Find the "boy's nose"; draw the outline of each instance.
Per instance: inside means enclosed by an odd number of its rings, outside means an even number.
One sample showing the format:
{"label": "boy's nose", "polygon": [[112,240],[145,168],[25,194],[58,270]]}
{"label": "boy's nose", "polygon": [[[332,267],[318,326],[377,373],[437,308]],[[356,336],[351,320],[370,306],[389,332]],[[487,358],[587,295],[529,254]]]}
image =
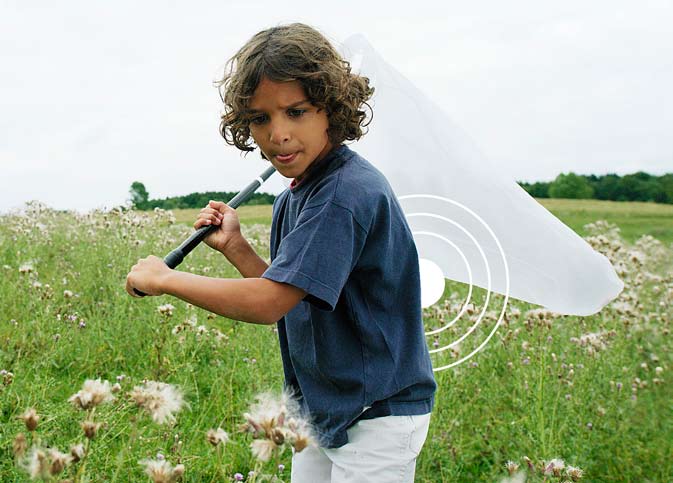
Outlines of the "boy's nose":
{"label": "boy's nose", "polygon": [[270,135],[270,141],[275,144],[282,144],[290,140],[291,136],[289,130],[286,126],[281,123],[276,124],[271,126]]}

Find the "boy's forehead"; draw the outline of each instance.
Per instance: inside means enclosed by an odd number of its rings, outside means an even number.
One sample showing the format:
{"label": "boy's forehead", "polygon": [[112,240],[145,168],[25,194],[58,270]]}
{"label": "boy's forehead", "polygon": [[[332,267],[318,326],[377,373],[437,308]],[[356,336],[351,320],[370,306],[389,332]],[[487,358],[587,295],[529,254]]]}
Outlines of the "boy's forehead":
{"label": "boy's forehead", "polygon": [[272,109],[284,109],[308,101],[305,91],[299,81],[276,82],[270,80],[265,77],[260,82],[254,92],[248,104],[248,111]]}

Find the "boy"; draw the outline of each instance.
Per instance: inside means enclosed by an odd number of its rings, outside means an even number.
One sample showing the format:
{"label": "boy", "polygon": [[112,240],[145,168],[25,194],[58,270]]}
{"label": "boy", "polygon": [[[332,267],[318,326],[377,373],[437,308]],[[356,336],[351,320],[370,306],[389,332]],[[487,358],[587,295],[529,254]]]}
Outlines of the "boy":
{"label": "boy", "polygon": [[221,227],[204,241],[223,254],[239,271],[244,279],[214,279],[168,269],[157,256],[140,260],[127,277],[127,291],[133,296],[133,287],[151,295],[169,294],[229,318],[259,324],[277,324],[285,381],[298,395],[320,435],[320,447],[308,448],[292,457],[292,482],[413,482],[416,459],[425,441],[436,388],[422,324],[418,256],[406,219],[384,175],[342,142],[361,138],[365,115],[360,109],[374,93],[366,78],[352,74],[349,66],[319,32],[301,23],[264,30],[249,40],[230,61],[230,70],[220,84],[225,87],[221,132],[227,142],[245,151],[254,150],[250,138],[282,175],[295,180],[274,202],[271,238],[271,265],[266,265],[242,236],[236,212],[221,202],[212,202],[201,211],[194,228],[211,223]]}

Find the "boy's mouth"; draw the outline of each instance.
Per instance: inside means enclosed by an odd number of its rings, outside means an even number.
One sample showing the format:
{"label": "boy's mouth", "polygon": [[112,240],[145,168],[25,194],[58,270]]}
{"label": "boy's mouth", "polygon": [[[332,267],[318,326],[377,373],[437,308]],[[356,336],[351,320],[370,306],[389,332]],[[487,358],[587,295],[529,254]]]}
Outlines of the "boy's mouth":
{"label": "boy's mouth", "polygon": [[275,157],[279,162],[284,163],[288,163],[294,160],[297,154],[296,151],[295,153],[287,154],[281,155],[283,154],[277,154]]}

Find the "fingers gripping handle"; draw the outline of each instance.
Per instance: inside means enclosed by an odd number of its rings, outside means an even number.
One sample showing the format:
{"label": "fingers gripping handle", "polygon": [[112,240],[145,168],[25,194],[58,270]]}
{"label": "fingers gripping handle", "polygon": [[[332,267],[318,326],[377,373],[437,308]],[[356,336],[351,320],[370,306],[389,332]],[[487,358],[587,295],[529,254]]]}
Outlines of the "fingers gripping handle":
{"label": "fingers gripping handle", "polygon": [[[169,268],[173,269],[178,266],[189,253],[207,236],[213,231],[218,229],[218,225],[212,225],[208,226],[203,226],[198,229],[177,248],[168,254],[163,260]],[[227,203],[229,207],[235,209],[247,200],[276,170],[273,166],[269,166],[262,174],[242,190],[233,198]],[[134,288],[134,293],[141,297],[146,296],[146,294]]]}
{"label": "fingers gripping handle", "polygon": [[[164,263],[170,268],[173,269],[179,265],[184,259],[186,255],[190,252],[210,233],[218,229],[218,225],[211,225],[209,226],[203,226],[198,229],[186,240],[177,248],[169,253],[164,259]],[[134,288],[133,290],[136,295],[143,297],[147,295],[147,294]]]}

